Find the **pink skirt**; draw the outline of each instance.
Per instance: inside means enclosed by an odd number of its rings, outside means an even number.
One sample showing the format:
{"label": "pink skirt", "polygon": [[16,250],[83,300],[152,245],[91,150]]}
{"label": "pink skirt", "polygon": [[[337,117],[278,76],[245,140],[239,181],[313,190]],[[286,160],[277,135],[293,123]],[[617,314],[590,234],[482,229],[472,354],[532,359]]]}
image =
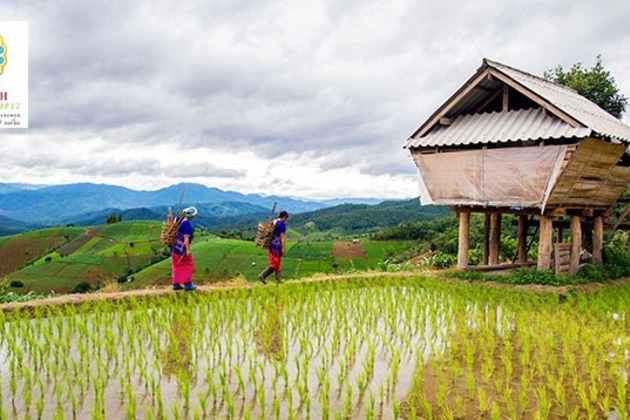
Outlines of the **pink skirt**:
{"label": "pink skirt", "polygon": [[192,281],[192,277],[194,270],[194,260],[192,256],[180,255],[181,254],[171,253],[172,263],[172,280],[173,284],[184,284]]}

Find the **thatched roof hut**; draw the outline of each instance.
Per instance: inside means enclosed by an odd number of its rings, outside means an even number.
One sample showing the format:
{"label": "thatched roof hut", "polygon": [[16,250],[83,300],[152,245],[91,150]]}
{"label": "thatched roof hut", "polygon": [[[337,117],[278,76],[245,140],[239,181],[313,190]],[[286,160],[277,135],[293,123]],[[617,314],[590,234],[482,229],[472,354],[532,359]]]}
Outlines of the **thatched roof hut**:
{"label": "thatched roof hut", "polygon": [[[558,255],[570,248],[566,264],[555,257],[556,271],[576,272],[581,248],[582,226],[594,230],[592,250],[595,258],[601,261],[604,217],[625,189],[630,179],[630,156],[625,152],[630,140],[630,128],[573,90],[499,63],[485,59],[476,73],[417,129],[403,145],[409,149],[419,171],[421,203],[447,205],[460,215],[459,267],[467,267],[469,214],[473,211],[486,214],[486,228],[484,238],[484,264],[495,265],[498,261],[501,214],[508,213],[519,215],[519,263],[526,263],[526,238],[528,226],[539,226],[538,268],[551,269],[551,244],[553,227],[571,223],[570,245],[554,247]],[[562,243],[561,229],[557,235],[557,243]]]}

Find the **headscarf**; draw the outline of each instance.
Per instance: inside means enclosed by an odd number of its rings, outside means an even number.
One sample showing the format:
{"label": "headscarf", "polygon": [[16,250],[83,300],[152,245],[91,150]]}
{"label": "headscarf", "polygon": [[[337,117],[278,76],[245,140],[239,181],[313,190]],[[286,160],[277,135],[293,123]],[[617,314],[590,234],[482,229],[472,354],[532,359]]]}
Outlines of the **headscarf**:
{"label": "headscarf", "polygon": [[184,217],[191,218],[195,217],[197,215],[198,211],[194,205],[183,210],[182,213]]}

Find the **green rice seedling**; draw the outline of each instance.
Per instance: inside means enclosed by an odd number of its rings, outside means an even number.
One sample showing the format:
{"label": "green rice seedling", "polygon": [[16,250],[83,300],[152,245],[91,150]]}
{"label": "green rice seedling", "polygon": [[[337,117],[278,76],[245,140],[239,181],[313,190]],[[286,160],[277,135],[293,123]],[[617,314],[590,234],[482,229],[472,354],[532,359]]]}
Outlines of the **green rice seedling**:
{"label": "green rice seedling", "polygon": [[173,419],[178,420],[181,418],[181,414],[178,406],[176,402],[173,402],[170,407],[170,411]]}
{"label": "green rice seedling", "polygon": [[285,395],[286,407],[287,411],[291,417],[293,414],[294,409],[293,404],[293,393],[291,389],[289,388],[286,393]]}
{"label": "green rice seedling", "polygon": [[449,387],[448,382],[445,376],[440,374],[438,381],[437,397],[438,405],[442,409],[445,405],[446,399],[449,392]]}
{"label": "green rice seedling", "polygon": [[[44,410],[45,404],[45,400],[43,395],[40,395],[40,398],[36,401],[35,406],[36,413],[37,417],[37,419],[41,419]],[[2,411],[2,407],[0,404],[0,412]],[[3,415],[2,418],[6,418]]]}
{"label": "green rice seedling", "polygon": [[233,419],[235,418],[235,411],[236,413],[235,406],[235,402],[231,395],[228,392],[224,397],[226,401],[227,405],[228,413],[228,418]]}
{"label": "green rice seedling", "polygon": [[258,398],[260,411],[260,415],[263,419],[265,416],[265,410],[266,404],[265,393],[265,389],[266,388],[262,387],[259,389]]}
{"label": "green rice seedling", "polygon": [[351,385],[347,385],[346,388],[343,411],[346,418],[350,418],[351,416],[352,411],[353,393],[353,389]]}
{"label": "green rice seedling", "polygon": [[548,418],[551,407],[550,400],[549,400],[545,386],[537,386],[535,391],[538,401],[537,413],[543,418]]}
{"label": "green rice seedling", "polygon": [[493,402],[490,411],[490,418],[493,420],[498,420],[501,418],[501,414],[500,409],[497,403],[495,402]]}
{"label": "green rice seedling", "polygon": [[489,408],[489,402],[486,390],[483,387],[478,390],[477,394],[478,400],[478,409],[480,414],[486,414]]}
{"label": "green rice seedling", "polygon": [[468,396],[469,400],[473,401],[474,399],[476,387],[475,389],[475,378],[472,369],[470,368],[471,369],[467,369],[466,382],[468,392]]}
{"label": "green rice seedling", "polygon": [[281,409],[280,402],[275,396],[272,405],[272,409],[274,417],[277,420],[281,419],[280,418]]}
{"label": "green rice seedling", "polygon": [[616,404],[616,408],[622,418],[626,418],[627,414],[627,405],[626,407],[627,395],[626,380],[624,376],[625,372],[620,373],[622,374],[617,375],[616,389],[617,393]]}
{"label": "green rice seedling", "polygon": [[601,398],[598,405],[599,405],[600,410],[604,413],[608,413],[611,411],[612,407],[612,403],[611,396],[607,393],[605,393]]}
{"label": "green rice seedling", "polygon": [[393,418],[396,419],[400,418],[400,403],[398,400],[394,400],[392,409],[393,411]]}

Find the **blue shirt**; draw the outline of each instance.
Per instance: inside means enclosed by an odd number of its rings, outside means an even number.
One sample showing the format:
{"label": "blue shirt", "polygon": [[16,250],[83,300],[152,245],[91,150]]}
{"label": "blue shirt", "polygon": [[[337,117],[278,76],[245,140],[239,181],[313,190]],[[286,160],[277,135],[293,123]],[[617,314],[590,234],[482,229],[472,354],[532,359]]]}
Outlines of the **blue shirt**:
{"label": "blue shirt", "polygon": [[184,236],[189,236],[189,243],[193,243],[192,242],[194,235],[194,230],[189,220],[185,219],[179,226],[175,245],[172,248],[171,252],[180,255],[186,255],[186,249],[184,243]]}

